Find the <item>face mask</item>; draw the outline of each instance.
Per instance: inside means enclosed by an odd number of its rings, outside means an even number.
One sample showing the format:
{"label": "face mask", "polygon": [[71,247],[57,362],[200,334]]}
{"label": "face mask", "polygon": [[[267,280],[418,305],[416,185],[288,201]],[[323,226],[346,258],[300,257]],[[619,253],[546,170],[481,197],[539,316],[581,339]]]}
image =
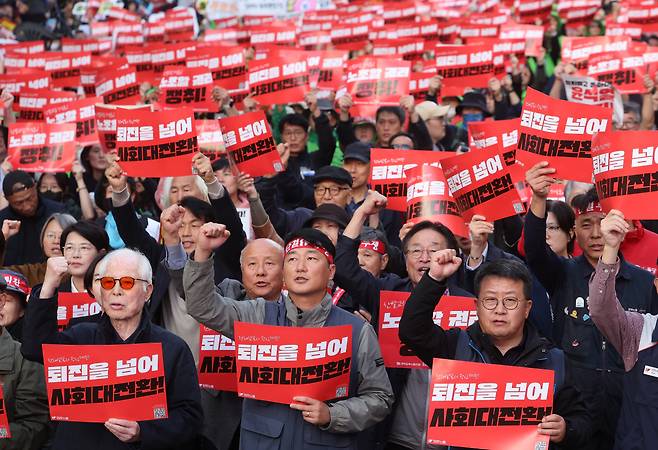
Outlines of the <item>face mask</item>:
{"label": "face mask", "polygon": [[50,190],[48,190],[44,192],[41,192],[41,196],[49,200],[57,202],[61,202],[63,198],[63,192],[54,192]]}
{"label": "face mask", "polygon": [[462,116],[464,126],[465,126],[469,123],[483,121],[484,117],[482,113],[467,113]]}

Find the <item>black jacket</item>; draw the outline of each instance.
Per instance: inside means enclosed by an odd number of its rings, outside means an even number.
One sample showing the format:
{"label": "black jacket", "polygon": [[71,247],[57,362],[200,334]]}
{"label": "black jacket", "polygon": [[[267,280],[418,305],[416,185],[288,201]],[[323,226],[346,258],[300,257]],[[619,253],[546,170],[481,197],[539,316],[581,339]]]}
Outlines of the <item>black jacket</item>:
{"label": "black jacket", "polygon": [[120,338],[105,315],[96,323],[85,323],[74,326],[62,332],[57,332],[57,296],[47,299],[39,299],[40,287],[32,291],[25,318],[27,329],[32,331],[26,334],[22,348],[23,357],[33,361],[43,362],[42,343],[74,345],[104,345],[161,342],[164,364],[168,414],[168,419],[139,422],[141,438],[140,445],[122,443],[100,423],[59,422],[53,441],[53,450],[61,450],[150,449],[166,449],[197,448],[203,417],[196,369],[192,355],[184,341],[171,333],[151,323],[147,314],[143,313],[137,330],[125,341]]}
{"label": "black jacket", "polygon": [[[511,349],[503,356],[482,331],[477,321],[465,331],[457,328],[444,330],[433,322],[432,313],[446,289],[445,283],[437,282],[426,274],[415,288],[405,305],[399,328],[399,335],[402,342],[410,346],[424,363],[431,367],[434,358],[454,359],[460,335],[466,332],[479,351],[484,352],[492,363],[525,367],[537,367],[539,362],[553,346],[549,340],[541,336],[530,322],[526,322],[523,341],[520,346]],[[567,424],[567,433],[564,441],[558,447],[579,449],[590,437],[592,419],[580,393],[573,381],[573,374],[567,363],[565,381],[555,394],[554,401],[554,412],[562,416]]]}
{"label": "black jacket", "polygon": [[46,221],[52,214],[57,213],[65,212],[63,204],[51,201],[43,198],[39,195],[39,203],[35,215],[31,217],[25,217],[17,213],[9,205],[0,211],[0,225],[5,220],[21,220],[20,231],[6,242],[4,265],[8,266],[12,265],[34,263],[46,261],[41,246],[40,236],[43,227]]}

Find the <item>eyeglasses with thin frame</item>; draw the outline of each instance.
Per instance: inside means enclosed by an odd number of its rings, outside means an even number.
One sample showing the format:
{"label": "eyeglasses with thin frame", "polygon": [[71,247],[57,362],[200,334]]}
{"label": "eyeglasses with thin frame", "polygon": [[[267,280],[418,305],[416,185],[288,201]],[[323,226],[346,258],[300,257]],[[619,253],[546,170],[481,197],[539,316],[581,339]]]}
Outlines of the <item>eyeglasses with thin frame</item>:
{"label": "eyeglasses with thin frame", "polygon": [[408,257],[414,260],[418,260],[422,257],[423,253],[427,252],[428,257],[432,258],[431,257],[437,252],[441,250],[438,248],[409,248],[406,253]]}
{"label": "eyeglasses with thin frame", "polygon": [[106,290],[111,290],[115,287],[117,280],[121,288],[125,290],[129,290],[133,288],[136,281],[141,281],[146,283],[150,283],[148,281],[143,279],[135,278],[128,276],[124,276],[119,278],[107,277],[101,277],[96,279],[95,281],[99,281],[102,288]]}
{"label": "eyeglasses with thin frame", "polygon": [[53,241],[59,240],[61,236],[61,233],[52,232],[48,232],[44,234],[45,239]]}
{"label": "eyeglasses with thin frame", "polygon": [[324,196],[328,191],[332,197],[337,195],[341,192],[345,190],[349,190],[349,188],[345,187],[339,187],[335,186],[329,187],[320,186],[316,186],[314,189],[315,194],[318,195]]}
{"label": "eyeglasses with thin frame", "polygon": [[67,255],[73,254],[78,252],[82,255],[86,255],[90,253],[95,250],[95,247],[91,245],[87,245],[85,244],[78,246],[74,246],[70,244],[68,244],[64,246],[63,250],[63,254],[69,254]]}
{"label": "eyeglasses with thin frame", "polygon": [[546,231],[549,233],[554,233],[559,231],[560,229],[561,228],[557,225],[547,225],[546,227]]}
{"label": "eyeglasses with thin frame", "polygon": [[302,137],[307,133],[301,130],[295,130],[293,131],[286,131],[282,133],[282,136],[287,138],[294,137]]}
{"label": "eyeglasses with thin frame", "polygon": [[[485,309],[490,310],[494,310],[497,308],[500,301],[499,299],[491,297],[487,297],[480,301]],[[520,300],[516,298],[512,297],[507,297],[502,300],[503,305],[506,310],[514,310],[519,307]]]}
{"label": "eyeglasses with thin frame", "polygon": [[394,149],[403,150],[413,150],[413,146],[406,144],[392,144],[392,148]]}

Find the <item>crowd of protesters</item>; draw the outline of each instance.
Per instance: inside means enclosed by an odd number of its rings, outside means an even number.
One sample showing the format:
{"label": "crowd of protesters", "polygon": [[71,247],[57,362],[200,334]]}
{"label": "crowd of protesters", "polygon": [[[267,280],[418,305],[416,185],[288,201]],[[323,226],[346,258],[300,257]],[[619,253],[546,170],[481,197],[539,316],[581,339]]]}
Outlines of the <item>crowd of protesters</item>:
{"label": "crowd of protesters", "polygon": [[[445,79],[434,74],[421,98],[403,94],[397,104],[378,105],[372,116],[351,116],[356,101],[349,93],[309,90],[303,102],[266,106],[250,95],[236,103],[227,89],[216,86],[212,96],[217,113],[205,113],[204,119],[219,119],[262,109],[270,122],[284,170],[258,178],[239,171],[231,158],[194,154],[192,176],[128,177],[119,156],[96,144],[80,147],[70,173],[31,173],[12,166],[7,154],[7,128],[16,121],[11,90],[2,90],[3,126],[0,224],[0,379],[11,438],[0,438],[0,449],[30,450],[49,449],[313,449],[408,450],[441,448],[426,443],[429,369],[385,368],[377,335],[381,291],[411,292],[398,327],[401,342],[431,369],[434,357],[555,371],[554,409],[539,422],[537,433],[549,436],[551,449],[652,449],[658,447],[658,381],[658,209],[653,203],[651,220],[636,220],[618,209],[603,210],[595,184],[555,178],[556,169],[546,160],[525,168],[526,212],[494,221],[476,213],[467,225],[467,236],[458,236],[444,223],[426,220],[407,222],[405,214],[387,207],[388,198],[370,187],[371,149],[420,150],[461,155],[478,151],[469,136],[469,123],[519,118],[529,88],[565,101],[565,78],[576,73],[576,65],[560,60],[563,36],[597,37],[624,18],[624,8],[635,2],[597,1],[586,22],[570,23],[559,16],[557,2],[533,23],[545,26],[540,52],[521,61],[513,54],[504,55],[506,72],[480,88],[468,88],[458,96],[441,96]],[[345,324],[352,328],[352,360],[348,396],[327,402],[299,395],[291,405],[241,398],[235,393],[198,387],[200,323],[233,339],[235,321],[279,326],[315,328]],[[168,418],[138,422],[117,417],[98,424],[51,420],[44,376],[42,344],[99,345],[162,343]],[[12,40],[14,25],[56,19],[71,27],[80,21],[70,2],[20,1],[0,4],[4,40]],[[657,73],[645,73],[642,92],[624,95],[615,131],[655,130],[658,123]],[[435,1],[416,2],[436,22],[454,20],[431,11],[459,11],[465,21],[485,2],[514,24],[524,2]],[[433,322],[433,312],[444,295],[474,298],[478,320],[465,329],[440,327]],[[86,292],[97,300],[102,312],[72,320],[65,329],[58,329],[58,294]],[[391,3],[334,1],[339,10],[379,12]],[[138,103],[163,108],[158,87],[145,84]],[[216,27],[198,4],[199,35]],[[146,18],[155,5],[129,2],[125,8]],[[374,45],[365,38],[349,59],[372,54]],[[431,50],[420,54],[413,69],[420,72],[434,57]],[[658,36],[645,31],[636,39],[658,45]],[[255,49],[245,44],[247,64],[254,60]],[[561,186],[559,200],[552,194],[554,186]],[[66,88],[82,96],[81,86]]]}

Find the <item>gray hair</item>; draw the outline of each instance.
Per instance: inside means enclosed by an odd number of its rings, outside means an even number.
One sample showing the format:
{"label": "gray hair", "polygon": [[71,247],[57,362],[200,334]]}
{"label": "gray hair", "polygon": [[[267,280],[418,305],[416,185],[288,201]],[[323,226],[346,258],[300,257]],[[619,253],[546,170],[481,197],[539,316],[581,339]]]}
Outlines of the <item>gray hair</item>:
{"label": "gray hair", "polygon": [[256,242],[265,242],[278,251],[283,255],[284,251],[284,248],[278,243],[271,239],[267,238],[260,238],[251,241],[243,248],[240,254],[239,260],[240,266],[241,264],[242,266],[244,253],[251,243]]}
{"label": "gray hair", "polygon": [[[170,199],[169,199],[173,181],[175,177],[163,177],[162,180],[162,185],[160,201],[160,205],[163,210],[171,206]],[[203,194],[205,202],[206,200],[209,204],[208,190],[207,186],[203,180],[200,176],[195,176],[194,179],[197,186],[200,191]]]}
{"label": "gray hair", "polygon": [[41,230],[40,235],[40,244],[43,249],[43,242],[46,228],[51,222],[51,221],[55,220],[63,230],[69,226],[77,222],[75,218],[69,214],[63,213],[54,213],[47,218]]}
{"label": "gray hair", "polygon": [[[137,259],[138,261],[138,274],[134,274],[135,278],[139,278],[145,280],[151,285],[153,276],[151,264],[144,254],[136,250],[128,248],[121,248],[123,249],[114,250],[110,252],[104,257],[100,261],[96,267],[96,271],[99,275],[101,277],[105,276],[105,272],[110,261],[116,258],[124,260]],[[146,291],[148,285],[144,284],[144,290]]]}

